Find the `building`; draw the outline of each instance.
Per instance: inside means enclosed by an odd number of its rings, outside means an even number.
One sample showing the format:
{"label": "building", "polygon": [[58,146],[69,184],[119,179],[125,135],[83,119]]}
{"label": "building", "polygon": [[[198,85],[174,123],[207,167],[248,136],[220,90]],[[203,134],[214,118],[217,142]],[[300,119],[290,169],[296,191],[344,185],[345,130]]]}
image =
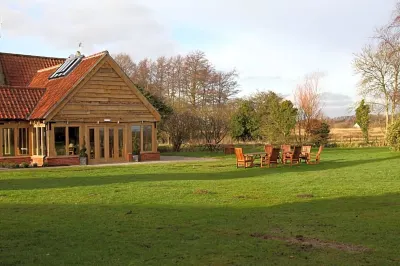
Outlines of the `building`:
{"label": "building", "polygon": [[86,146],[89,164],[96,164],[132,161],[133,154],[140,154],[141,161],[159,160],[160,156],[157,150],[157,124],[160,120],[160,115],[135,86],[106,51],[86,57],[78,53],[66,59],[4,53],[0,53],[0,162],[21,163],[22,162],[53,165],[79,165],[79,151]]}

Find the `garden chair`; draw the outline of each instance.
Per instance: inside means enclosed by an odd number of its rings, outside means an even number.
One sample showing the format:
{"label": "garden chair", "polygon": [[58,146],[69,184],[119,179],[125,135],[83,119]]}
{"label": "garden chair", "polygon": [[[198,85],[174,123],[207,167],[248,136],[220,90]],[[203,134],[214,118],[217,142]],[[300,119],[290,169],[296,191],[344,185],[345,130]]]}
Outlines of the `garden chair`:
{"label": "garden chair", "polygon": [[280,148],[272,148],[272,151],[265,156],[261,162],[261,166],[262,168],[264,163],[268,168],[272,165],[275,165],[275,167],[277,166],[279,162]]}
{"label": "garden chair", "polygon": [[285,161],[283,162],[284,164],[288,161],[290,161],[290,166],[292,166],[294,164],[299,164],[300,160],[300,157],[302,148],[300,146],[296,146],[293,152],[287,154],[287,157],[285,157]]}
{"label": "garden chair", "polygon": [[281,155],[281,160],[284,165],[286,161],[286,160],[290,159],[291,153],[292,153],[291,150],[291,146],[289,145],[281,145],[282,154]]}
{"label": "garden chair", "polygon": [[241,167],[241,166],[245,168],[252,167],[253,167],[254,163],[254,158],[249,156],[245,156],[243,153],[243,149],[241,148],[235,148],[236,162],[236,166],[237,168]]}
{"label": "garden chair", "polygon": [[264,146],[264,151],[265,149],[266,154],[268,154],[268,155],[272,153],[273,149],[273,146],[269,144]]}
{"label": "garden chair", "polygon": [[311,150],[312,146],[308,145],[304,145],[306,146],[302,146],[301,155],[300,154],[300,159],[305,161],[306,162],[307,162],[309,155],[311,152]]}
{"label": "garden chair", "polygon": [[320,159],[323,148],[322,144],[319,148],[319,149],[314,159],[314,161],[311,160],[311,152],[309,155],[307,160],[307,164],[318,164],[320,163]]}

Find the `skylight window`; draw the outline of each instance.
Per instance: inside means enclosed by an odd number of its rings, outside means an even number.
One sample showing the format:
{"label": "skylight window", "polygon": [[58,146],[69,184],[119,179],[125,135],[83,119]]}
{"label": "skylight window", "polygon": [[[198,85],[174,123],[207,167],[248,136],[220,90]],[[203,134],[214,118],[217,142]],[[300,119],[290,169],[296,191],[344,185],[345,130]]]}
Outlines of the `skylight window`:
{"label": "skylight window", "polygon": [[53,79],[66,76],[78,65],[84,56],[82,55],[78,56],[72,55],[71,56],[67,58],[65,62],[57,69],[57,71],[52,74],[49,78],[49,79]]}

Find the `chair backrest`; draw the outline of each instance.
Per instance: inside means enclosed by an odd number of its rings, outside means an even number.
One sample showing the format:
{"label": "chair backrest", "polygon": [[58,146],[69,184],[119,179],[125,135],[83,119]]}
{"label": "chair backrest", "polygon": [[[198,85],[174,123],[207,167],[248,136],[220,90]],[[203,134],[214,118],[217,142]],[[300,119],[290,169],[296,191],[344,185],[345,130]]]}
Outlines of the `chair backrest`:
{"label": "chair backrest", "polygon": [[301,152],[304,153],[305,153],[309,154],[311,151],[312,146],[308,145],[304,146],[302,146]]}
{"label": "chair backrest", "polygon": [[269,154],[269,158],[271,162],[277,162],[280,154],[281,149],[279,148],[273,148],[271,153]]}
{"label": "chair backrest", "polygon": [[269,145],[266,145],[265,144],[264,149],[267,154],[271,154],[273,149],[273,146],[268,144]]}
{"label": "chair backrest", "polygon": [[302,151],[302,147],[298,146],[297,145],[294,149],[293,154],[293,159],[299,159]]}
{"label": "chair backrest", "polygon": [[243,149],[241,148],[235,148],[235,153],[237,161],[238,160],[244,160]]}
{"label": "chair backrest", "polygon": [[285,153],[292,151],[291,150],[291,146],[289,145],[281,145],[282,152]]}

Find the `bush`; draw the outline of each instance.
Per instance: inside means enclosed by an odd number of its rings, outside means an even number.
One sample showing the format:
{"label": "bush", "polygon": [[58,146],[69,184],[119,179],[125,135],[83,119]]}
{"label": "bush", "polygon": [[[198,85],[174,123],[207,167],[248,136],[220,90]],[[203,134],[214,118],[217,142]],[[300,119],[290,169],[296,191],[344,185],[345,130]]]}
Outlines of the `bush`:
{"label": "bush", "polygon": [[316,146],[320,146],[321,145],[325,146],[328,142],[330,130],[330,125],[324,122],[319,122],[319,120],[317,124],[316,122],[310,130],[309,130],[311,138],[312,143]]}
{"label": "bush", "polygon": [[11,168],[20,168],[20,165],[17,163],[13,163],[15,164],[12,164]]}
{"label": "bush", "polygon": [[43,167],[48,167],[49,166],[48,162],[44,162],[42,166]]}
{"label": "bush", "polygon": [[29,164],[25,162],[21,163],[20,167],[23,168],[28,168],[29,166]]}
{"label": "bush", "polygon": [[38,166],[38,164],[37,163],[33,163],[32,166],[33,168],[37,168]]}
{"label": "bush", "polygon": [[172,147],[170,146],[164,145],[166,146],[159,146],[158,148],[158,152],[163,153],[170,152],[172,151]]}
{"label": "bush", "polygon": [[387,132],[386,139],[389,146],[396,151],[400,151],[400,120],[397,120],[389,127]]}

